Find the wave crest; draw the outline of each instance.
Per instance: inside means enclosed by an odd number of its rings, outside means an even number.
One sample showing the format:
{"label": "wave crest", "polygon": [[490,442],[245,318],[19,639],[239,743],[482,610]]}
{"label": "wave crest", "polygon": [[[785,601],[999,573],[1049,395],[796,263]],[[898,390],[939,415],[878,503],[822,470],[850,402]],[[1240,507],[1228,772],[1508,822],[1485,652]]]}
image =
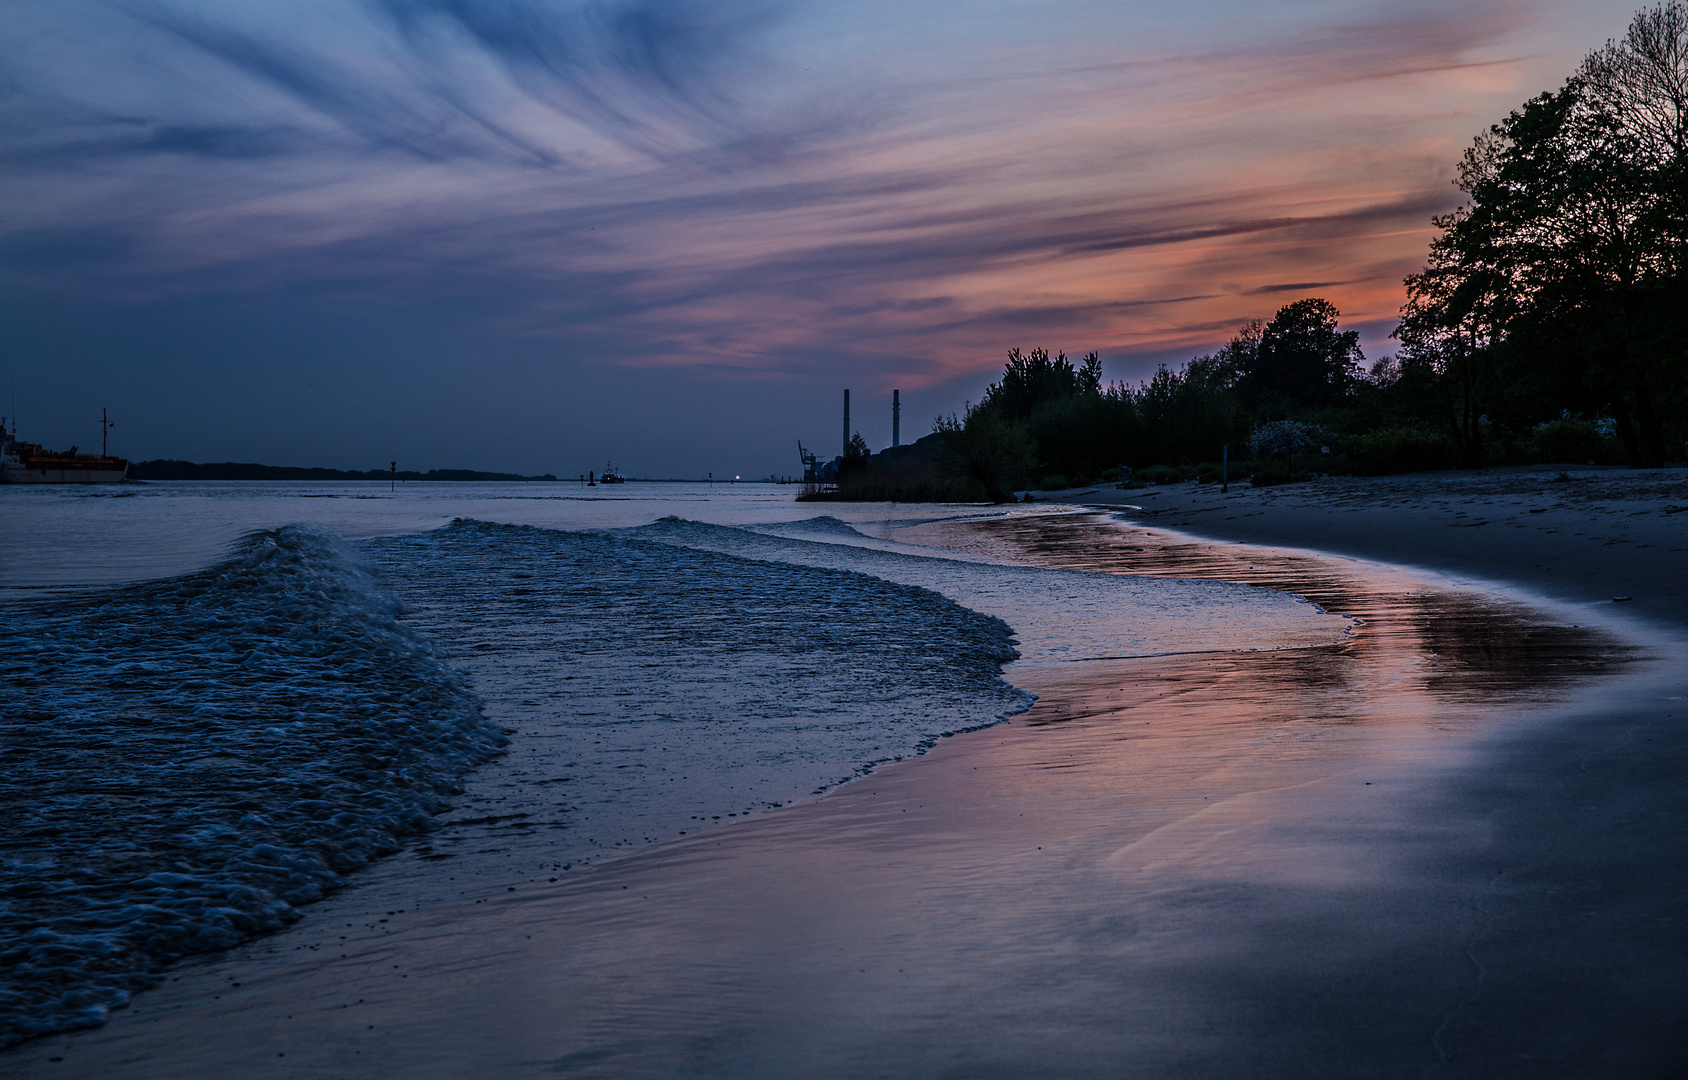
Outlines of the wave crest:
{"label": "wave crest", "polygon": [[374,588],[366,572],[330,535],[292,526],[247,535],[227,560],[202,572],[55,603],[15,608],[0,632],[0,734],[6,759],[0,784],[0,963],[13,974],[0,991],[0,1046],[56,1030],[96,1024],[180,956],[223,948],[296,919],[296,906],[318,899],[356,870],[428,828],[465,770],[496,753],[504,737],[485,720],[477,699],[422,638],[396,621],[402,608]]}

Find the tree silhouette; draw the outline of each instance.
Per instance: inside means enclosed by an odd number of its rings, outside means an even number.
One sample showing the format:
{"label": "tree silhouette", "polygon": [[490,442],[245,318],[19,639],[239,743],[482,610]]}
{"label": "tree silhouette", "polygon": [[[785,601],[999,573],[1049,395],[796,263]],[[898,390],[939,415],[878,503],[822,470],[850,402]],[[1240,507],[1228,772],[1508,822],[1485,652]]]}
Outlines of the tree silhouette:
{"label": "tree silhouette", "polygon": [[1460,388],[1468,440],[1480,456],[1475,419],[1498,385],[1579,411],[1610,411],[1624,455],[1633,464],[1656,465],[1663,459],[1665,418],[1682,410],[1688,383],[1684,341],[1688,336],[1688,174],[1683,152],[1688,140],[1688,3],[1676,0],[1636,14],[1626,37],[1591,54],[1559,91],[1541,94],[1481,135],[1466,153],[1456,182],[1470,202],[1434,222],[1439,229],[1426,270],[1407,279],[1408,297],[1398,335],[1409,350],[1429,362]]}
{"label": "tree silhouette", "polygon": [[1250,356],[1239,349],[1234,359],[1243,366],[1238,373],[1237,392],[1250,407],[1261,408],[1280,402],[1286,405],[1322,407],[1339,404],[1349,395],[1363,359],[1356,332],[1338,330],[1339,311],[1328,300],[1312,296],[1283,307],[1262,329]]}
{"label": "tree silhouette", "polygon": [[980,406],[1007,421],[1025,420],[1042,404],[1077,394],[1098,394],[1101,390],[1101,371],[1099,354],[1092,352],[1084,358],[1080,367],[1075,368],[1062,351],[1052,358],[1044,348],[1035,348],[1025,355],[1017,347],[1010,350],[1002,378],[988,387]]}

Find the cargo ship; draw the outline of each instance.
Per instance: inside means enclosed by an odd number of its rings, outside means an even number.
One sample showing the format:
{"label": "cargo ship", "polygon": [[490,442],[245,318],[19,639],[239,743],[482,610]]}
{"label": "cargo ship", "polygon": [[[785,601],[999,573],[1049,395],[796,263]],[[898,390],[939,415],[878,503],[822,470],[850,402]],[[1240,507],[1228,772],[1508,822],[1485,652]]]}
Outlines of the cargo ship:
{"label": "cargo ship", "polygon": [[[120,482],[126,478],[129,463],[126,459],[105,455],[80,454],[74,445],[68,452],[48,451],[42,445],[19,441],[14,433],[0,421],[0,483],[75,484]],[[102,416],[102,424],[110,423]]]}

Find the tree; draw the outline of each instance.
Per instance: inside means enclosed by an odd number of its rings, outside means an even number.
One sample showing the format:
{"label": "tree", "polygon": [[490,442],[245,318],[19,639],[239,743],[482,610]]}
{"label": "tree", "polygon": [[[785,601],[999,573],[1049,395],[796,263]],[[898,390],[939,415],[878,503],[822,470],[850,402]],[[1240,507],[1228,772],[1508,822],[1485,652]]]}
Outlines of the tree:
{"label": "tree", "polygon": [[1688,5],[1680,0],[1637,13],[1625,38],[1591,54],[1559,91],[1541,94],[1478,137],[1464,156],[1456,182],[1470,202],[1434,222],[1439,230],[1426,271],[1407,279],[1409,296],[1399,333],[1411,350],[1434,359],[1446,377],[1459,384],[1463,413],[1475,418],[1485,381],[1499,364],[1509,386],[1528,387],[1559,408],[1610,412],[1626,457],[1635,465],[1660,463],[1668,414],[1681,415],[1686,390],[1684,341],[1688,336],[1688,185],[1683,153],[1688,134]]}
{"label": "tree", "polygon": [[934,466],[942,479],[965,484],[977,484],[991,502],[1012,502],[1013,492],[1025,479],[1033,463],[1033,446],[1018,424],[1005,420],[982,403],[968,409],[965,422],[952,415],[934,421],[934,431],[942,436],[940,448],[934,456]]}
{"label": "tree", "polygon": [[855,432],[845,447],[838,468],[838,482],[842,484],[849,479],[866,472],[873,453],[860,433]]}
{"label": "tree", "polygon": [[[1425,271],[1406,279],[1408,299],[1394,334],[1405,346],[1407,361],[1419,370],[1431,370],[1461,465],[1470,468],[1483,467],[1483,420],[1486,405],[1494,394],[1495,360],[1501,345],[1507,295],[1500,272],[1478,260],[1468,260],[1447,233],[1432,242],[1430,261]],[[1433,219],[1440,228],[1449,224],[1451,216]]]}
{"label": "tree", "polygon": [[1320,298],[1307,298],[1284,307],[1261,329],[1258,344],[1237,340],[1235,362],[1240,364],[1236,391],[1251,408],[1278,404],[1309,407],[1324,407],[1339,404],[1348,397],[1363,359],[1356,332],[1338,330],[1339,311],[1330,302]]}
{"label": "tree", "polygon": [[1078,394],[1098,394],[1101,389],[1101,372],[1099,355],[1093,351],[1085,357],[1080,368],[1075,368],[1062,351],[1052,358],[1044,348],[1035,348],[1025,355],[1016,347],[1008,352],[1008,360],[1001,380],[988,386],[980,406],[1008,421],[1025,420],[1041,404]]}
{"label": "tree", "polygon": [[1201,368],[1203,379],[1227,389],[1235,389],[1245,372],[1252,371],[1257,361],[1260,344],[1266,324],[1257,318],[1243,325],[1235,336],[1214,355],[1195,358],[1189,363],[1191,368]]}

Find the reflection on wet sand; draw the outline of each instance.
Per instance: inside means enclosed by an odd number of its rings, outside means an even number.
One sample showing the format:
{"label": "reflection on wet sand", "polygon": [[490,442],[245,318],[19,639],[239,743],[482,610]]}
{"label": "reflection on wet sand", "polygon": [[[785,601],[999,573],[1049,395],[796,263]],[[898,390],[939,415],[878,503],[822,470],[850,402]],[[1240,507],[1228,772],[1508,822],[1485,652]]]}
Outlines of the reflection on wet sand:
{"label": "reflection on wet sand", "polygon": [[1390,704],[1385,694],[1422,693],[1442,705],[1553,700],[1564,688],[1609,674],[1640,657],[1639,651],[1603,629],[1571,624],[1515,599],[1437,585],[1407,570],[1302,552],[1195,540],[1126,523],[1110,512],[934,524],[903,530],[899,539],[1036,564],[1119,574],[1217,579],[1296,593],[1330,611],[1357,618],[1362,624],[1344,645],[1245,663],[1264,681],[1314,691],[1337,691],[1320,708],[1334,719],[1357,707],[1369,713]]}
{"label": "reflection on wet sand", "polygon": [[[488,902],[474,914],[418,912],[406,928],[367,942],[323,939],[342,959],[321,967],[308,932],[295,933],[292,954],[247,955],[250,991],[215,1002],[205,987],[171,985],[147,1005],[152,1023],[102,1031],[106,1077],[145,1076],[192,1032],[201,1075],[1008,1077],[1547,1075],[1502,1037],[1527,1030],[1494,987],[1534,969],[1483,967],[1476,957],[1497,932],[1496,906],[1521,859],[1492,846],[1489,810],[1438,780],[1494,718],[1509,723],[1556,706],[1637,657],[1612,637],[1501,599],[1434,586],[1385,567],[1169,539],[1098,518],[928,528],[918,539],[990,555],[1100,571],[1214,576],[1292,590],[1365,622],[1344,644],[1306,650],[1021,666],[1010,675],[1041,699],[1011,724],[942,741],[927,757],[885,769],[818,800]],[[309,1039],[292,1035],[300,1002],[310,1002]]]}

